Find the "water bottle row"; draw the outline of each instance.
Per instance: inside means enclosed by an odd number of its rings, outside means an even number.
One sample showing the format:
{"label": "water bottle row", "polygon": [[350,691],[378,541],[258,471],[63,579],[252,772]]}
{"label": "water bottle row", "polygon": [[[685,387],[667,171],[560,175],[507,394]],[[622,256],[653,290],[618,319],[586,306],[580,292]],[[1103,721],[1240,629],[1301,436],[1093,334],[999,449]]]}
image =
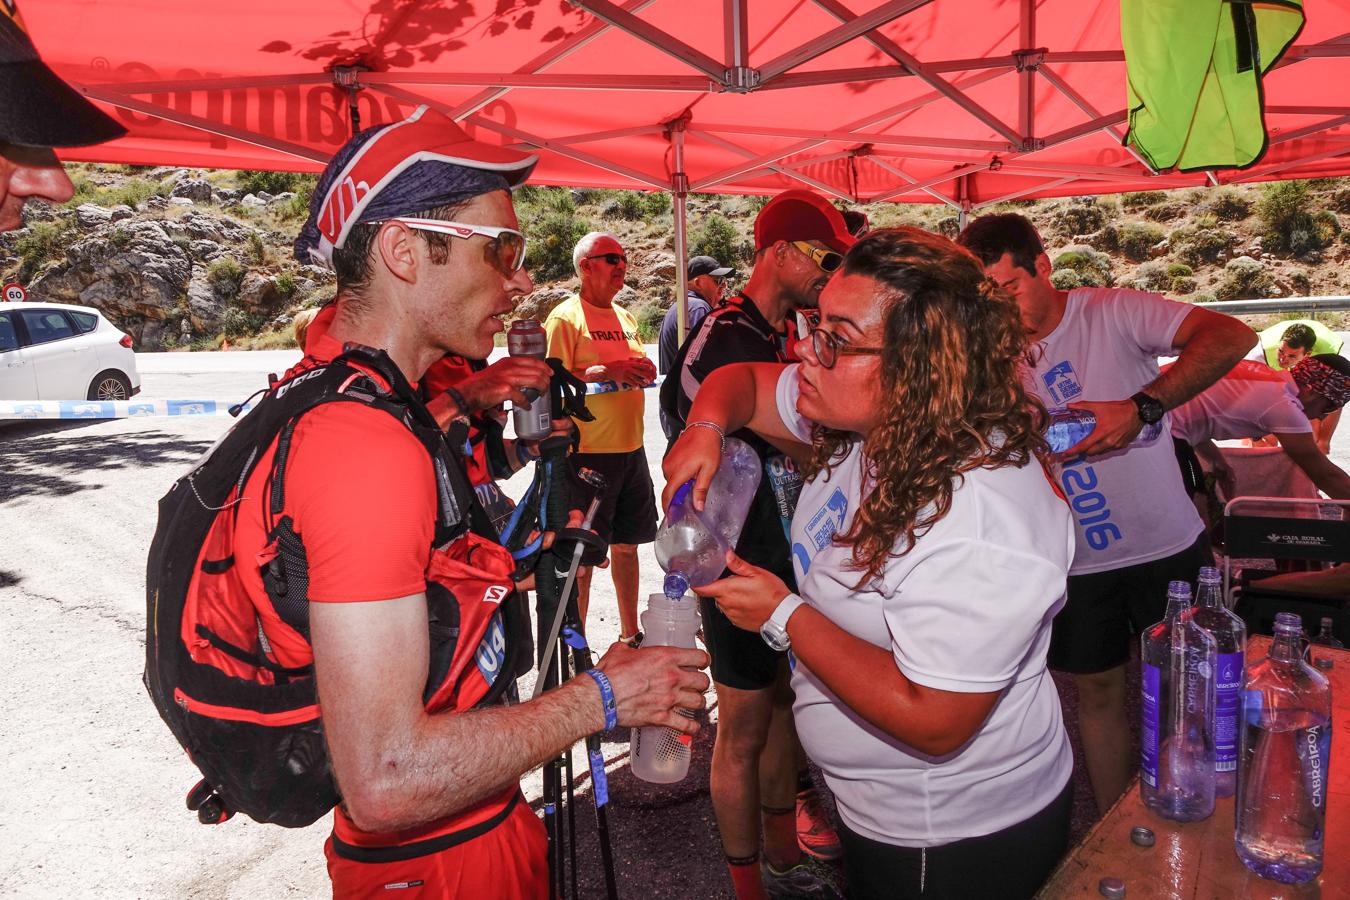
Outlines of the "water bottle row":
{"label": "water bottle row", "polygon": [[1331,730],[1331,685],[1305,660],[1300,617],[1286,612],[1277,615],[1269,656],[1259,660],[1246,660],[1246,633],[1243,621],[1224,606],[1219,571],[1206,567],[1200,571],[1197,603],[1192,607],[1189,584],[1179,581],[1170,583],[1166,617],[1142,634],[1141,798],[1147,807],[1162,817],[1185,822],[1202,821],[1214,812],[1216,797],[1236,795],[1235,850],[1246,866],[1262,877],[1291,884],[1315,879],[1322,867]]}

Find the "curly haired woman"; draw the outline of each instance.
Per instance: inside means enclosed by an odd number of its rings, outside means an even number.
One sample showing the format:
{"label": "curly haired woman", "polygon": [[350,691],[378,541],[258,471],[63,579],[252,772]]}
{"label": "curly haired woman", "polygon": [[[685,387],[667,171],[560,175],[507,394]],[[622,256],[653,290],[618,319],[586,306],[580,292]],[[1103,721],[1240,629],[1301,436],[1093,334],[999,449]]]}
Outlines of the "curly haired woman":
{"label": "curly haired woman", "polygon": [[799,442],[810,461],[791,530],[800,597],[771,574],[728,555],[732,575],[696,590],[714,599],[736,625],[792,645],[795,715],[802,744],[822,769],[837,799],[851,897],[1013,898],[1033,895],[1067,847],[1072,757],[1056,691],[1044,665],[1051,620],[1061,606],[1075,541],[1070,514],[1042,468],[1044,408],[1024,390],[1019,374],[1025,336],[1016,304],[987,279],[975,257],[946,239],[915,228],[873,231],[853,248],[820,297],[820,322],[798,347],[800,365],[728,365],[707,378],[688,418],[690,425],[665,461],[668,494],[690,478],[699,504],[719,460],[720,434],[748,426],[776,443]]}

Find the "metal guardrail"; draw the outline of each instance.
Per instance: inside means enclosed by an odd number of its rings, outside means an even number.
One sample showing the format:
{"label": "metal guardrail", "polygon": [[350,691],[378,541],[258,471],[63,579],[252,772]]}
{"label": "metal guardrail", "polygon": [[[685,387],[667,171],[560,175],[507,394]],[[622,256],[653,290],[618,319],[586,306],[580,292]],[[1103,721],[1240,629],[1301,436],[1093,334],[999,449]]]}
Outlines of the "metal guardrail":
{"label": "metal guardrail", "polygon": [[1235,316],[1242,315],[1274,313],[1295,313],[1331,311],[1350,311],[1350,296],[1321,296],[1319,297],[1301,297],[1268,299],[1221,301],[1193,304],[1198,306]]}

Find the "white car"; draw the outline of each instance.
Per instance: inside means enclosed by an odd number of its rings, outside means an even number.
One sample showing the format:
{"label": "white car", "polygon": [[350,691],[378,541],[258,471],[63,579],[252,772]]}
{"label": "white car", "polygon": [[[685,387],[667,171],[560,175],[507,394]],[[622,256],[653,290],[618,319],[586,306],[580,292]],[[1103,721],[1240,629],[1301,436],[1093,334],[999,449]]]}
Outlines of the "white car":
{"label": "white car", "polygon": [[127,400],[141,389],[131,337],[120,331],[95,308],[62,304],[30,302],[0,302],[0,400]]}

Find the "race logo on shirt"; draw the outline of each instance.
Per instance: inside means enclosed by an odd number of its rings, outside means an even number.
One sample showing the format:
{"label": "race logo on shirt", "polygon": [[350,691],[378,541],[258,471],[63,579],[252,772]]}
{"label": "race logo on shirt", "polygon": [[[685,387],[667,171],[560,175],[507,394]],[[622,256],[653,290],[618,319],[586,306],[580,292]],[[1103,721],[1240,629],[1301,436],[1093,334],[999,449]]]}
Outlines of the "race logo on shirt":
{"label": "race logo on shirt", "polygon": [[1083,391],[1072,365],[1069,361],[1065,360],[1052,367],[1046,372],[1042,376],[1053,405],[1059,407],[1063,406],[1081,396]]}
{"label": "race logo on shirt", "polygon": [[591,330],[590,335],[593,340],[620,341],[630,342],[636,339],[636,333],[619,330]]}
{"label": "race logo on shirt", "polygon": [[835,489],[824,504],[807,520],[805,537],[811,543],[809,548],[800,543],[794,543],[792,549],[794,563],[799,570],[799,578],[804,577],[809,570],[813,557],[820,551],[829,546],[835,536],[842,527],[848,510],[848,501],[842,490]]}

